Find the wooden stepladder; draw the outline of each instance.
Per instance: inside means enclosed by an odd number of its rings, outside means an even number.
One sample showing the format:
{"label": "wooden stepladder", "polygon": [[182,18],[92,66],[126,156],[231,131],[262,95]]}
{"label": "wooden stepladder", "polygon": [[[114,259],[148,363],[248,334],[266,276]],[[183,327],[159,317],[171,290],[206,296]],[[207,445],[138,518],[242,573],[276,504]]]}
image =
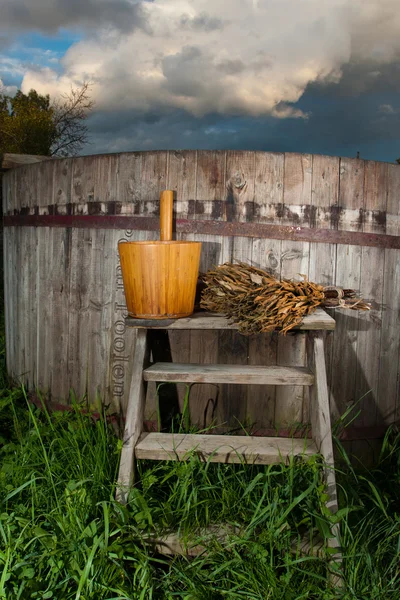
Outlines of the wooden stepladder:
{"label": "wooden stepladder", "polygon": [[[135,459],[160,460],[183,460],[194,451],[204,460],[227,463],[237,463],[243,460],[248,463],[270,464],[288,461],[289,457],[295,455],[305,458],[320,453],[325,462],[324,471],[329,499],[327,506],[334,513],[337,509],[337,498],[330,414],[324,350],[324,331],[335,329],[335,321],[320,308],[311,315],[306,317],[297,328],[307,336],[307,367],[258,366],[238,365],[156,363],[149,365],[150,350],[148,340],[148,329],[199,330],[237,329],[224,316],[207,313],[195,313],[191,317],[168,321],[142,321],[126,318],[127,325],[137,328],[137,336],[121,458],[118,481],[117,499],[122,503],[126,503],[129,491],[133,483]],[[147,381],[166,382],[289,385],[301,385],[310,387],[312,439],[272,437],[155,433],[143,433],[143,421]],[[339,540],[332,538],[332,546],[337,547]],[[338,529],[334,527],[333,533],[337,537]]]}

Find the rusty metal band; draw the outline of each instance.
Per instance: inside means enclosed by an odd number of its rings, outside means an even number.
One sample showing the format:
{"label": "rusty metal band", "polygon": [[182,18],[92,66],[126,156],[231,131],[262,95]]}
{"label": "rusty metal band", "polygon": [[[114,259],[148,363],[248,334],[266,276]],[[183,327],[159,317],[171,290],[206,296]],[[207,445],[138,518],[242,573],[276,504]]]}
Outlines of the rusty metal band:
{"label": "rusty metal band", "polygon": [[[400,249],[400,236],[343,230],[329,229],[316,229],[304,227],[247,222],[207,221],[198,220],[176,219],[175,224],[175,232],[186,234],[198,234],[216,236],[231,236],[285,240],[290,240],[300,242],[306,242],[366,246],[389,249]],[[113,215],[12,215],[3,217],[3,227],[19,227],[23,226],[36,227],[85,228],[148,231],[159,232],[159,219],[155,217],[148,217]]]}

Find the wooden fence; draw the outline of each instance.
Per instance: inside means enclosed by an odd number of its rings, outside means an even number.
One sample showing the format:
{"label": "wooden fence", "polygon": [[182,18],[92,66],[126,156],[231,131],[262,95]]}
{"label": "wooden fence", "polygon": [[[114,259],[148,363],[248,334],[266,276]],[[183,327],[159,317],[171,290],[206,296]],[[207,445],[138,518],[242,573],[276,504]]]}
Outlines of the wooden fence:
{"label": "wooden fence", "polygon": [[[176,190],[176,237],[203,241],[201,271],[234,258],[272,269],[277,276],[297,278],[301,273],[316,282],[354,288],[373,304],[369,315],[336,311],[337,330],[328,336],[327,355],[333,419],[342,414],[348,405],[358,403],[360,414],[356,423],[366,437],[373,437],[387,425],[399,419],[400,269],[400,169],[399,165],[328,156],[240,151],[162,151],[103,155],[40,162],[8,171],[4,176],[3,191],[7,357],[8,371],[31,388],[37,387],[49,393],[53,400],[67,402],[70,388],[93,402],[97,394],[115,412],[125,407],[135,333],[124,326],[125,307],[117,241],[156,239],[159,190]],[[213,414],[221,422],[234,422],[232,417],[265,428],[309,421],[308,401],[301,388],[251,387],[198,385],[191,389],[192,418],[200,423],[209,422]],[[304,339],[293,336],[264,335],[247,338],[231,332],[169,332],[173,360],[259,364],[304,364]],[[155,389],[150,387],[146,418],[155,418]]]}

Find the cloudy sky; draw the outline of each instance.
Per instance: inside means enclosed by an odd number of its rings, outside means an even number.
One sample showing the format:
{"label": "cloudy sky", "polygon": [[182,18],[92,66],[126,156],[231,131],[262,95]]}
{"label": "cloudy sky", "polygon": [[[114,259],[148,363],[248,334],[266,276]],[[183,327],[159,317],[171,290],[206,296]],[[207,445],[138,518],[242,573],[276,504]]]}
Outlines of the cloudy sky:
{"label": "cloudy sky", "polygon": [[335,155],[352,156],[393,162],[400,154],[400,10],[398,0],[0,0],[0,84],[11,94],[17,87],[26,92],[32,89],[55,96],[90,80],[96,107],[89,121],[91,144],[84,149],[84,153],[177,148],[220,149],[243,149],[308,152]]}

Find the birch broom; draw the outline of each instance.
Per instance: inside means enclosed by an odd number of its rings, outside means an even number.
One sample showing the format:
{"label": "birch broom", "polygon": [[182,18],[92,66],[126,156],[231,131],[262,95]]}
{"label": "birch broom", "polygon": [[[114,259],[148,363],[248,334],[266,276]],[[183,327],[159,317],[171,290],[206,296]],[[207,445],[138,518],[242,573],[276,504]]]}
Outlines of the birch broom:
{"label": "birch broom", "polygon": [[242,262],[226,263],[207,272],[203,277],[205,287],[202,293],[200,306],[207,311],[225,314],[229,320],[237,325],[240,332],[249,335],[277,330],[284,334],[300,324],[303,318],[313,312],[318,306],[327,307],[339,307],[354,310],[369,310],[371,306],[356,296],[356,291],[332,286],[324,286],[311,282],[303,275],[303,281],[297,281],[285,279],[279,280],[265,271]]}

